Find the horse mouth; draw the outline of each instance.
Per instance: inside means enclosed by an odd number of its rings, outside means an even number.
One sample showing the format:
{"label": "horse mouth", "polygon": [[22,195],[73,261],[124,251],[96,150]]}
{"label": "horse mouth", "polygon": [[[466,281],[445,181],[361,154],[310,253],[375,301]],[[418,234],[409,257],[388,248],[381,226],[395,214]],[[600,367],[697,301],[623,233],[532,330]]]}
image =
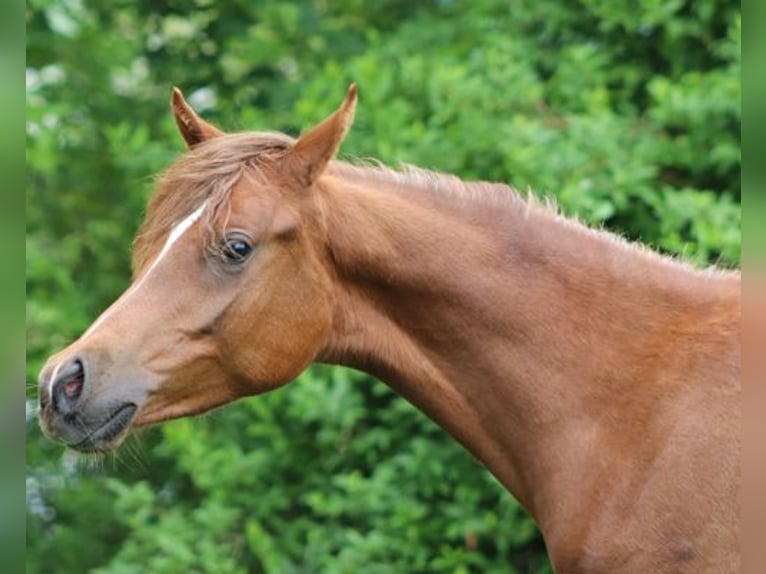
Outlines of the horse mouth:
{"label": "horse mouth", "polygon": [[121,406],[115,411],[102,423],[95,430],[88,432],[87,436],[77,443],[68,445],[75,450],[82,452],[105,452],[113,449],[116,445],[113,445],[114,440],[127,429],[137,409],[136,405],[132,403],[128,403]]}

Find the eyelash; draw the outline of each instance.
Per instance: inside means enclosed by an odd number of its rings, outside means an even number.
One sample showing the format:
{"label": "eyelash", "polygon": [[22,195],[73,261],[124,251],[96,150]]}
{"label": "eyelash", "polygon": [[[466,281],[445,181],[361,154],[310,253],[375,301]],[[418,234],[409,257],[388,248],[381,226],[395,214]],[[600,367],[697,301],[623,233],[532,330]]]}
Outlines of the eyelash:
{"label": "eyelash", "polygon": [[241,265],[247,261],[255,248],[251,239],[248,235],[241,232],[228,232],[219,244],[214,250],[214,254],[225,264],[234,267]]}

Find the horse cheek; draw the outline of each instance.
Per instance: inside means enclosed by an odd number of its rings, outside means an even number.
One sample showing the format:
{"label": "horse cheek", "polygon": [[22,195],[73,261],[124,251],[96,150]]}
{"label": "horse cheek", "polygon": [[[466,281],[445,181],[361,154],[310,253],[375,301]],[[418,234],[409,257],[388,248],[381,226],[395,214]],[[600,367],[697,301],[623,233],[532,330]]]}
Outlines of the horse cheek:
{"label": "horse cheek", "polygon": [[321,289],[296,288],[303,293],[297,294],[291,289],[267,298],[268,304],[253,306],[261,308],[239,316],[227,335],[225,343],[225,353],[236,371],[233,376],[245,380],[253,394],[264,392],[278,387],[296,378],[315,358],[320,348],[329,335],[331,327],[331,307]]}

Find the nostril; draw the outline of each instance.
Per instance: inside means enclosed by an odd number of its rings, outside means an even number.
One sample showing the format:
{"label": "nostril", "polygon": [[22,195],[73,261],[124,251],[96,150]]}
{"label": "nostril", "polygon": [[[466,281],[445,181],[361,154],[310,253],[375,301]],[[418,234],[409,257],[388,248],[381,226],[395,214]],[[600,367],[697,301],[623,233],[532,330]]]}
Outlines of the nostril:
{"label": "nostril", "polygon": [[63,412],[67,412],[71,410],[82,393],[85,379],[84,370],[82,363],[79,359],[75,359],[60,367],[55,374],[55,379],[51,381],[51,392],[54,409]]}
{"label": "nostril", "polygon": [[82,390],[83,382],[83,378],[81,374],[77,376],[77,377],[67,381],[64,384],[64,393],[66,397],[73,400],[77,398],[80,394]]}

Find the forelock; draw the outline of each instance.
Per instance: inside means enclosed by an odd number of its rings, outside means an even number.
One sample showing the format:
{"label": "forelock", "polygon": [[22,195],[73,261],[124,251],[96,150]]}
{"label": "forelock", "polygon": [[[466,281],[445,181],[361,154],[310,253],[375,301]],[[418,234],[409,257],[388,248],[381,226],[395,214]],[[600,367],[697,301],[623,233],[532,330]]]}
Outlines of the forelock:
{"label": "forelock", "polygon": [[134,241],[132,266],[134,275],[147,264],[148,260],[176,223],[182,220],[206,201],[207,205],[202,220],[208,224],[227,203],[231,190],[245,171],[258,177],[264,177],[273,164],[288,151],[295,141],[282,133],[258,132],[228,134],[208,140],[179,157],[172,165],[159,175],[154,193],[149,201],[145,219]]}

